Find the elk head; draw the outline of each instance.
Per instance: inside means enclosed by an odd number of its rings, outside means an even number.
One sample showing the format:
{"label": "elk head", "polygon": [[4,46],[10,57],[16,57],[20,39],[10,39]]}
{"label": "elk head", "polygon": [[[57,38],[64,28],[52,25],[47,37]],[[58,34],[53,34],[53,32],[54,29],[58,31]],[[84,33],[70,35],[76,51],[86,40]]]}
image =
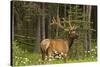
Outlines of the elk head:
{"label": "elk head", "polygon": [[76,32],[76,28],[74,26],[71,28],[69,28],[68,34],[68,38],[77,39],[78,38],[78,34]]}

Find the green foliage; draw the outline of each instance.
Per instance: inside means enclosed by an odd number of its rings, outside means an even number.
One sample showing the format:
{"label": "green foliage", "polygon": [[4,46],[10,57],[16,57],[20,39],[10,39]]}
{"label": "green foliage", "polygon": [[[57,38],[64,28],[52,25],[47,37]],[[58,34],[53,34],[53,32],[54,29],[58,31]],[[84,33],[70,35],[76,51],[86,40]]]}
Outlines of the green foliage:
{"label": "green foliage", "polygon": [[[27,46],[28,45],[22,44],[22,43],[19,43],[15,41],[13,42],[13,53],[12,54],[13,54],[12,59],[13,59],[13,66],[32,65],[32,64],[36,64],[39,57],[39,54],[36,53],[33,53],[33,51],[32,51],[33,47]],[[26,48],[28,48],[26,49]],[[27,49],[29,49],[27,50]]]}
{"label": "green foliage", "polygon": [[[32,49],[34,47],[26,45],[18,42],[17,41],[13,41],[13,42],[12,46],[13,45],[12,49],[13,47],[13,51],[12,56],[13,54],[12,58],[13,62],[13,66],[20,66],[31,65],[35,65],[42,64],[41,61],[41,57],[40,53],[33,52]],[[97,52],[96,54],[97,50],[95,49],[97,49],[94,45],[93,48],[91,51],[87,52],[86,51],[83,58],[77,58],[79,59],[74,58],[70,58],[66,59],[68,61],[65,63],[70,63],[85,62],[93,62],[97,60],[96,57],[97,59]],[[56,59],[49,62],[44,63],[47,64],[59,64],[63,63],[63,60],[59,59],[61,60],[58,59]],[[26,48],[27,46],[27,50]],[[81,54],[80,55],[81,57]]]}

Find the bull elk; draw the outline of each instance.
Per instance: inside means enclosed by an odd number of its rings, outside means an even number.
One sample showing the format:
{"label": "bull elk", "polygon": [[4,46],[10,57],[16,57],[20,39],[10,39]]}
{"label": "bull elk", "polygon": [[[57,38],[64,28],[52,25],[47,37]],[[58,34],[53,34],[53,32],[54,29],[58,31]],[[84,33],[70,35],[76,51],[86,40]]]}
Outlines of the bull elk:
{"label": "bull elk", "polygon": [[[66,58],[69,50],[73,43],[74,39],[77,39],[78,38],[78,34],[75,32],[76,28],[76,27],[71,25],[70,20],[68,23],[69,27],[67,28],[65,28],[61,23],[61,21],[59,17],[57,16],[56,20],[55,17],[53,17],[52,22],[50,25],[51,25],[55,24],[61,28],[66,31],[68,31],[68,35],[67,40],[61,39],[45,39],[41,41],[41,43],[40,47],[42,56],[42,60],[45,60],[46,56],[48,59],[53,57],[57,54],[61,55],[61,56],[64,60],[64,62],[66,62]],[[63,17],[64,22],[66,22],[66,21]]]}

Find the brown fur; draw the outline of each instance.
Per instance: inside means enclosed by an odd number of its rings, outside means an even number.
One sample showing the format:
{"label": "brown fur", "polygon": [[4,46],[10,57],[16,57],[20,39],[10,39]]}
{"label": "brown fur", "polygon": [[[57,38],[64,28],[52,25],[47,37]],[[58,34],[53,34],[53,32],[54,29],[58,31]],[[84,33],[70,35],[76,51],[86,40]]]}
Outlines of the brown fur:
{"label": "brown fur", "polygon": [[68,52],[68,42],[64,41],[66,40],[60,39],[51,39],[50,42],[50,46],[49,47],[53,49],[59,53],[61,52],[65,53]]}
{"label": "brown fur", "polygon": [[68,31],[69,32],[68,37],[66,41],[63,39],[44,39],[41,43],[40,47],[42,56],[42,60],[45,60],[46,56],[47,56],[48,59],[52,57],[53,56],[55,55],[53,54],[60,54],[63,58],[65,63],[66,61],[66,57],[68,53],[68,52],[71,47],[75,38],[76,40],[78,38],[78,34],[75,32],[74,27],[71,27],[73,28]]}
{"label": "brown fur", "polygon": [[[55,51],[60,54],[62,53],[62,57],[65,59],[69,49],[68,46],[69,48],[68,43],[68,42],[62,39],[44,39],[41,43],[41,50],[42,56],[42,60],[45,60],[46,55],[49,60],[50,56],[52,56],[52,53],[53,55]],[[46,47],[47,46],[49,47]]]}

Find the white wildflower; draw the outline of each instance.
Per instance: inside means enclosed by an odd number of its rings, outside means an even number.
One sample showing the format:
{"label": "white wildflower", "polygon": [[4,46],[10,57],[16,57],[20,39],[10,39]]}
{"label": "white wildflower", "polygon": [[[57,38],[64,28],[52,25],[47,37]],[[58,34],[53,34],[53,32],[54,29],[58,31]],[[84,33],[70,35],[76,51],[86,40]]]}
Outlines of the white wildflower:
{"label": "white wildflower", "polygon": [[61,52],[61,55],[63,55],[63,52]]}
{"label": "white wildflower", "polygon": [[93,52],[96,54],[97,54],[97,52]]}
{"label": "white wildflower", "polygon": [[57,54],[57,51],[54,51],[55,54]]}
{"label": "white wildflower", "polygon": [[49,61],[53,60],[51,59],[47,60]]}
{"label": "white wildflower", "polygon": [[14,57],[17,58],[17,56]]}
{"label": "white wildflower", "polygon": [[14,40],[17,42],[19,40]]}
{"label": "white wildflower", "polygon": [[29,59],[27,58],[25,58],[25,61],[29,61]]}
{"label": "white wildflower", "polygon": [[55,58],[59,58],[59,56],[55,56]]}
{"label": "white wildflower", "polygon": [[47,60],[47,58],[44,59]]}
{"label": "white wildflower", "polygon": [[95,51],[95,49],[91,49],[91,51]]}
{"label": "white wildflower", "polygon": [[90,53],[90,51],[87,52]]}
{"label": "white wildflower", "polygon": [[21,59],[22,59],[22,57],[18,57]]}
{"label": "white wildflower", "polygon": [[41,60],[42,59],[37,60],[40,62]]}
{"label": "white wildflower", "polygon": [[20,62],[23,63],[23,61]]}
{"label": "white wildflower", "polygon": [[67,54],[64,55],[67,56]]}
{"label": "white wildflower", "polygon": [[94,57],[93,55],[92,58]]}

